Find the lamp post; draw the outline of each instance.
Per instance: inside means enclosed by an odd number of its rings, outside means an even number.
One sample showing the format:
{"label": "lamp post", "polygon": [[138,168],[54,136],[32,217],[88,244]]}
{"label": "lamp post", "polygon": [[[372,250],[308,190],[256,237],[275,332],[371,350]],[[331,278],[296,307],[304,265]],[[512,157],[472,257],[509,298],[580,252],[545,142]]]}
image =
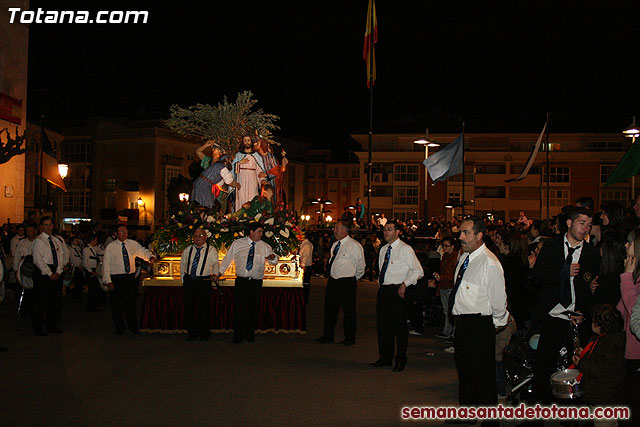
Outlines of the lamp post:
{"label": "lamp post", "polygon": [[[428,151],[429,147],[437,147],[440,145],[434,141],[429,139],[429,130],[427,127],[426,132],[426,138],[421,138],[414,140],[414,144],[424,145],[425,149],[425,161],[428,157]],[[424,217],[428,219],[428,211],[427,207],[428,203],[428,184],[427,186],[428,178],[428,172],[425,164],[425,181],[424,204]]]}
{"label": "lamp post", "polygon": [[[632,144],[635,143],[636,138],[640,136],[640,128],[636,124],[636,116],[633,116],[632,124],[627,127],[622,133],[627,137],[632,137]],[[630,199],[632,203],[635,201],[635,174],[632,178],[632,186],[631,190]]]}
{"label": "lamp post", "polygon": [[179,198],[180,202],[188,202],[189,200],[189,194],[187,193],[179,193]]}
{"label": "lamp post", "polygon": [[320,214],[320,220],[315,223],[322,223],[324,219],[324,212],[325,214],[324,207],[326,205],[330,205],[334,203],[330,200],[324,200],[320,198],[319,198],[311,200],[311,204],[318,205],[319,205],[319,209],[316,210],[316,213]]}

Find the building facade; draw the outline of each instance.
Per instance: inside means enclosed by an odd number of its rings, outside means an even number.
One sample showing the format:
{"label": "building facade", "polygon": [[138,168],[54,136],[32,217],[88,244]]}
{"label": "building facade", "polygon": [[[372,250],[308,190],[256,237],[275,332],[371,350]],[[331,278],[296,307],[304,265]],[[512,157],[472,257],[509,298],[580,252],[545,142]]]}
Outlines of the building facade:
{"label": "building facade", "polygon": [[[6,6],[0,10],[0,21],[4,23],[0,28],[0,130],[5,129],[0,136],[0,140],[3,144],[7,142],[7,132],[15,139],[16,133],[23,135],[26,130],[28,50],[29,38],[29,27],[25,24],[16,23],[8,25],[10,14]],[[8,162],[0,164],[0,218],[4,223],[8,218],[15,223],[23,222],[24,217],[24,196],[25,154],[11,157]],[[30,2],[17,0],[10,2],[10,6],[28,9]]]}
{"label": "building facade", "polygon": [[[573,203],[580,196],[592,196],[597,208],[606,200],[617,200],[628,206],[638,192],[631,179],[627,182],[605,187],[606,181],[632,142],[622,134],[580,133],[551,134],[549,141],[549,161],[550,183],[546,183],[547,153],[541,149],[536,158],[534,165],[525,179],[514,183],[506,183],[505,180],[519,176],[539,135],[514,133],[506,134],[465,134],[465,164],[464,187],[461,173],[433,186],[424,168],[425,151],[424,146],[413,143],[421,136],[417,134],[378,134],[373,137],[372,213],[384,213],[388,217],[403,219],[418,218],[444,215],[449,218],[462,212],[463,199],[465,214],[492,215],[497,218],[516,221],[523,210],[530,219],[546,218],[557,214],[563,206]],[[353,134],[353,138],[362,145],[362,150],[355,153],[360,160],[360,195],[366,201],[367,189],[368,134]],[[432,154],[455,140],[458,134],[432,134],[431,139],[440,144],[439,148],[431,148],[428,154]],[[549,188],[549,208],[547,212],[547,188]]]}

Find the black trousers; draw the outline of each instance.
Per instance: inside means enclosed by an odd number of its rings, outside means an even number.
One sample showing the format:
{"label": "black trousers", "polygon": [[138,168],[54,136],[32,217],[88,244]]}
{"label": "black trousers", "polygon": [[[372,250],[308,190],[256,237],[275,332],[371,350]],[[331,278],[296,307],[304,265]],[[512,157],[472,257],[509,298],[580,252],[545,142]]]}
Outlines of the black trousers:
{"label": "black trousers", "polygon": [[542,326],[533,371],[531,403],[550,404],[553,399],[550,382],[550,377],[557,369],[557,365],[560,349],[567,344],[569,349],[574,348],[571,344],[571,326],[569,321],[551,316],[546,314],[542,321]]}
{"label": "black trousers", "polygon": [[184,305],[184,320],[185,326],[190,336],[199,336],[205,338],[210,336],[211,300],[211,281],[206,281],[201,277],[192,280],[190,275],[184,275],[183,286],[184,295],[183,299]]}
{"label": "black trousers", "polygon": [[116,331],[120,333],[124,331],[125,327],[125,318],[128,329],[132,332],[138,333],[138,325],[136,313],[136,298],[138,291],[138,283],[133,274],[122,274],[118,275],[110,275],[113,282],[114,290],[110,291],[111,313]]}
{"label": "black trousers", "polygon": [[394,344],[397,344],[395,355],[395,362],[399,364],[406,364],[407,360],[406,351],[407,353],[408,337],[407,316],[405,300],[398,295],[398,291],[399,285],[385,285],[380,287],[377,294],[376,307],[376,317],[379,353],[380,359],[385,362],[391,362],[394,358]]}
{"label": "black trousers", "polygon": [[86,309],[89,312],[97,310],[97,305],[104,302],[105,295],[104,292],[100,286],[98,278],[88,275],[86,281],[88,285],[88,295]]}
{"label": "black trousers", "polygon": [[258,319],[260,307],[260,292],[262,285],[262,279],[258,280],[247,278],[237,277],[235,281],[234,292],[234,340],[240,340],[247,338],[253,338],[255,331],[258,326]]}
{"label": "black trousers", "polygon": [[324,337],[333,340],[335,327],[337,322],[338,313],[341,306],[343,310],[343,326],[345,339],[355,341],[356,326],[357,322],[356,309],[356,296],[357,280],[355,277],[351,277],[336,279],[330,277],[327,284],[325,294],[324,323]]}
{"label": "black trousers", "polygon": [[43,327],[46,322],[47,329],[57,329],[56,322],[60,320],[61,304],[62,279],[61,277],[54,281],[47,276],[36,270],[33,277],[34,281],[34,287],[32,291],[33,300],[32,315],[33,329],[34,333],[40,333],[44,331]]}
{"label": "black trousers", "polygon": [[312,266],[308,266],[304,268],[303,281],[303,295],[305,303],[305,305],[307,305],[310,292],[310,290],[311,270]]}
{"label": "black trousers", "polygon": [[495,357],[495,328],[491,316],[482,316],[477,314],[454,316],[455,324],[455,334],[454,338],[455,360],[459,378],[459,404],[467,406],[488,406],[497,404],[497,387]]}

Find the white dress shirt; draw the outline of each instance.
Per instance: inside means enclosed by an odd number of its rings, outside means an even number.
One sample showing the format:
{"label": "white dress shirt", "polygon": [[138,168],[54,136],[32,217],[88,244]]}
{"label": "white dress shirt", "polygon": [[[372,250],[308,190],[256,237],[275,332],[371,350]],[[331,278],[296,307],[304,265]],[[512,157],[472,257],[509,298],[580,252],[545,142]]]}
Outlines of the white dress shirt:
{"label": "white dress shirt", "polygon": [[83,249],[83,258],[82,265],[84,269],[90,273],[96,271],[99,264],[103,262],[104,251],[99,245],[93,246],[89,245]]}
{"label": "white dress shirt", "polygon": [[236,272],[237,277],[249,278],[259,280],[263,279],[264,275],[264,266],[266,261],[273,265],[277,265],[279,259],[277,255],[270,261],[265,258],[274,253],[270,245],[261,240],[255,243],[253,266],[251,271],[246,271],[246,265],[248,256],[252,241],[249,237],[244,237],[236,240],[232,243],[223,260],[220,266],[220,273],[223,275],[233,260],[235,264]]}
{"label": "white dress shirt", "polygon": [[20,241],[26,240],[26,236],[20,236],[16,235],[11,239],[10,244],[10,255],[15,258],[17,251],[17,247]]}
{"label": "white dress shirt", "polygon": [[[562,313],[568,310],[571,311],[575,311],[575,299],[574,276],[570,276],[570,280],[571,302],[569,306],[565,308],[559,302],[549,313],[550,316],[560,318],[565,320],[569,320],[567,314]],[[572,259],[571,263],[574,264],[579,263],[579,261],[584,242],[585,241],[581,241],[572,255]],[[570,247],[570,245],[565,234],[563,241],[564,258],[568,257],[568,250],[567,243]]]}
{"label": "white dress shirt", "polygon": [[68,250],[70,254],[70,261],[73,266],[77,268],[81,268],[82,267],[83,257],[82,249],[80,246],[68,245]]}
{"label": "white dress shirt", "polygon": [[348,236],[340,240],[333,243],[330,253],[330,260],[332,260],[336,245],[340,242],[340,247],[336,257],[331,267],[330,276],[335,279],[354,277],[359,280],[364,275],[365,267],[364,251],[360,243]]}
{"label": "white dress shirt", "polygon": [[454,315],[473,314],[489,315],[493,317],[493,322],[496,327],[506,326],[509,314],[506,308],[506,296],[504,275],[502,267],[498,259],[484,244],[471,253],[466,252],[459,258],[454,277],[454,285],[457,278],[458,272],[468,256],[469,262],[455,297],[455,303],[452,311]]}
{"label": "white dress shirt", "polygon": [[[380,285],[398,285],[403,283],[407,286],[415,285],[419,279],[423,277],[424,273],[423,269],[416,256],[412,247],[399,239],[396,239],[391,245],[391,250],[389,262],[384,278],[384,282]],[[381,249],[379,253],[379,269],[381,270],[384,264],[386,253],[390,244],[386,244]]]}
{"label": "white dress shirt", "polygon": [[27,238],[26,238],[19,241],[16,249],[13,261],[13,269],[17,272],[22,259],[29,255],[32,255],[33,241],[31,241]]}
{"label": "white dress shirt", "polygon": [[53,256],[51,247],[48,239],[51,237],[56,251],[58,264],[56,272],[61,275],[63,272],[65,266],[69,261],[69,254],[67,248],[67,246],[62,238],[58,236],[50,236],[43,232],[36,237],[33,243],[32,253],[34,260],[34,264],[36,265],[43,275],[49,276],[53,274],[53,273],[49,267],[49,265],[53,264]]}
{"label": "white dress shirt", "polygon": [[[112,283],[111,275],[126,274],[124,262],[124,258],[122,248],[122,242],[119,240],[115,240],[106,247],[103,262],[103,277],[104,283]],[[136,241],[128,239],[124,242],[128,255],[130,270],[128,274],[133,274],[136,272],[135,259],[137,257],[144,259],[145,261],[149,261],[152,255],[148,250],[144,248]]]}
{"label": "white dress shirt", "polygon": [[[200,250],[200,258],[196,264],[197,266],[196,275],[199,277],[209,277],[214,274],[217,275],[219,271],[219,259],[217,250],[212,246],[208,244],[208,255],[207,252],[207,244],[204,244]],[[194,263],[198,247],[195,245],[191,245],[183,251],[181,259],[181,278],[184,284],[184,274],[190,275],[192,267]],[[206,261],[204,258],[206,253],[207,255]],[[204,270],[202,270],[203,262],[204,264]]]}
{"label": "white dress shirt", "polygon": [[313,244],[306,238],[300,245],[299,252],[300,262],[300,266],[307,267],[312,265]]}

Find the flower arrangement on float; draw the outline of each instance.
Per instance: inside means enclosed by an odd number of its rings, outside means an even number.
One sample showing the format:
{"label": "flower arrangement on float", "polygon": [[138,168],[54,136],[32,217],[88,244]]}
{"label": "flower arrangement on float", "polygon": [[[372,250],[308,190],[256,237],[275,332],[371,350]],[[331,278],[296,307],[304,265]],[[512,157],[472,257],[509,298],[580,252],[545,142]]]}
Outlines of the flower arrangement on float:
{"label": "flower arrangement on float", "polygon": [[250,218],[246,213],[224,215],[217,212],[204,210],[197,203],[182,203],[179,208],[154,235],[152,243],[153,250],[161,257],[168,255],[181,253],[192,241],[193,231],[198,228],[202,228],[206,231],[208,238],[208,243],[212,245],[219,251],[225,251],[231,244],[235,240],[246,236],[248,224],[255,221],[261,223],[264,228],[262,240],[269,244],[277,255],[284,256],[289,254],[298,249],[300,242],[303,240],[296,213],[286,208],[272,213],[264,211]]}

